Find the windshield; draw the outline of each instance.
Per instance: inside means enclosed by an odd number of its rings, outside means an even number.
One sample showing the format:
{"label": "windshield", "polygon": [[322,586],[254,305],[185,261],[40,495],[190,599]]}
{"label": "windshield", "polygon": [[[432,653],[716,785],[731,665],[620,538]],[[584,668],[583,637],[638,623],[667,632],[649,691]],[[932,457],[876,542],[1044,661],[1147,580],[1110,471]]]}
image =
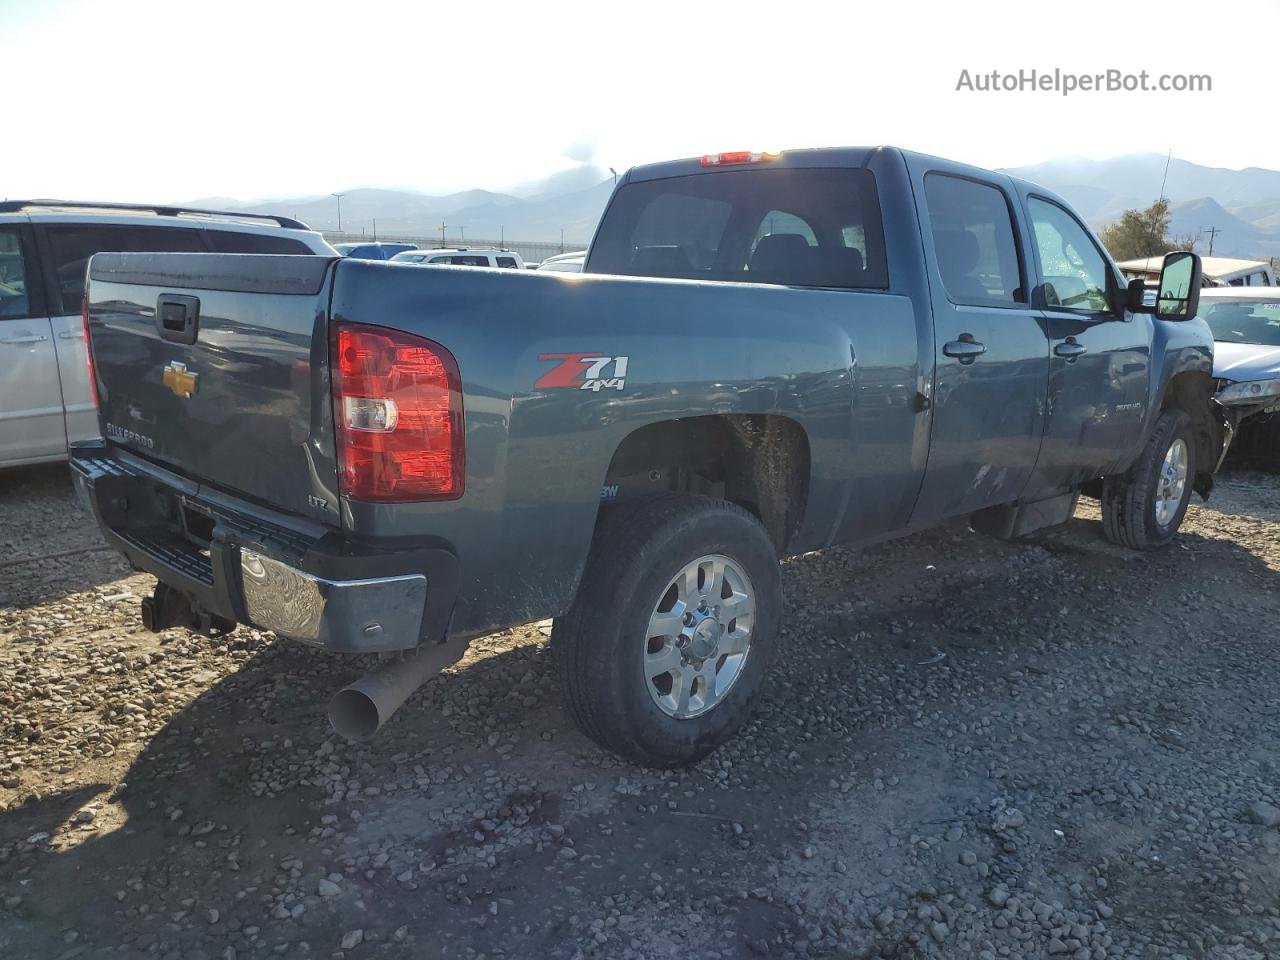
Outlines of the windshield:
{"label": "windshield", "polygon": [[1202,299],[1201,314],[1209,325],[1216,341],[1223,342],[1280,346],[1280,301],[1233,299],[1212,302]]}

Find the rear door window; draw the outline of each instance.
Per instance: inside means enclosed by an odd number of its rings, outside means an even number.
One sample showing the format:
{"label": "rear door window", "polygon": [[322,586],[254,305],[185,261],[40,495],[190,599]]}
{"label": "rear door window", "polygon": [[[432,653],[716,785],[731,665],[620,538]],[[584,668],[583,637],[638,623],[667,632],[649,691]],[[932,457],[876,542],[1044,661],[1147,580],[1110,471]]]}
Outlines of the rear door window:
{"label": "rear door window", "polygon": [[948,296],[954,303],[989,306],[1011,306],[1026,302],[1010,208],[1004,192],[993,185],[947,174],[929,173],[925,178],[925,194],[939,271]]}
{"label": "rear door window", "polygon": [[312,250],[296,238],[266,234],[220,230],[206,230],[205,235],[213,252],[228,253],[284,254],[291,255],[310,255]]}
{"label": "rear door window", "polygon": [[798,169],[776,168],[726,171],[630,183],[619,189],[605,216],[586,266],[586,272],[839,288],[887,288],[888,275],[874,174],[864,169]]}
{"label": "rear door window", "polygon": [[56,274],[56,294],[60,299],[60,309],[56,304],[54,308],[61,316],[79,312],[83,296],[86,268],[90,257],[99,252],[206,252],[199,228],[169,228],[103,224],[87,224],[72,226],[48,225],[44,228]]}
{"label": "rear door window", "polygon": [[517,268],[517,264],[515,259],[511,257],[498,256],[497,259],[497,266],[500,268]]}

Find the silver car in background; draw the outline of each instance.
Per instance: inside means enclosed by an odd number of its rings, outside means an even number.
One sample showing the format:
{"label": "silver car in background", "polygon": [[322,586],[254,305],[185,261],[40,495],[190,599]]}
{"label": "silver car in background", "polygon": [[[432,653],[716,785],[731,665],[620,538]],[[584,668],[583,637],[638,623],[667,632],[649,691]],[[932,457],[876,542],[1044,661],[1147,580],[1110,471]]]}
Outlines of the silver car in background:
{"label": "silver car in background", "polygon": [[0,468],[67,459],[68,444],[99,437],[98,418],[88,378],[81,309],[88,258],[99,252],[196,252],[336,255],[332,247],[304,224],[289,218],[155,206],[45,200],[0,202]]}
{"label": "silver car in background", "polygon": [[585,250],[551,256],[543,260],[536,269],[540,271],[582,273],[587,253]]}
{"label": "silver car in background", "polygon": [[1214,375],[1218,382],[1216,399],[1235,413],[1240,429],[1235,446],[1248,457],[1280,465],[1280,287],[1206,287],[1201,294],[1200,313],[1211,329],[1215,340]]}

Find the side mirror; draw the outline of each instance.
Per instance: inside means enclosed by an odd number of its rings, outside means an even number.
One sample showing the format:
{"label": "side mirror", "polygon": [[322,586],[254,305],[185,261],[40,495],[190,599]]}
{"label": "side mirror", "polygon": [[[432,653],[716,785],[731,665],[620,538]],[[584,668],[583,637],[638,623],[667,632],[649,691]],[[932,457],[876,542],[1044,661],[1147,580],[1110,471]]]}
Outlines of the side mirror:
{"label": "side mirror", "polygon": [[1164,259],[1159,281],[1155,312],[1158,319],[1179,321],[1190,319],[1196,316],[1198,309],[1202,276],[1201,258],[1193,253],[1184,251],[1167,254]]}

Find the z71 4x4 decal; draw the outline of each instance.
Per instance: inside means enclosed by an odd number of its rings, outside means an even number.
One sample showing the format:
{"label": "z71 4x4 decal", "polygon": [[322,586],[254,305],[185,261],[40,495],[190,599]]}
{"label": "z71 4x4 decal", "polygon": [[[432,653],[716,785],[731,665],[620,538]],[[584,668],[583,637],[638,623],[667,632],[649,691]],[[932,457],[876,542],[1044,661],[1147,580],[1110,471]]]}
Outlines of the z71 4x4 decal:
{"label": "z71 4x4 decal", "polygon": [[597,392],[604,389],[615,389],[620,391],[624,389],[628,363],[628,356],[601,356],[597,351],[573,353],[552,353],[539,355],[539,360],[556,361],[556,365],[536,382],[535,388],[556,388],[590,390]]}

